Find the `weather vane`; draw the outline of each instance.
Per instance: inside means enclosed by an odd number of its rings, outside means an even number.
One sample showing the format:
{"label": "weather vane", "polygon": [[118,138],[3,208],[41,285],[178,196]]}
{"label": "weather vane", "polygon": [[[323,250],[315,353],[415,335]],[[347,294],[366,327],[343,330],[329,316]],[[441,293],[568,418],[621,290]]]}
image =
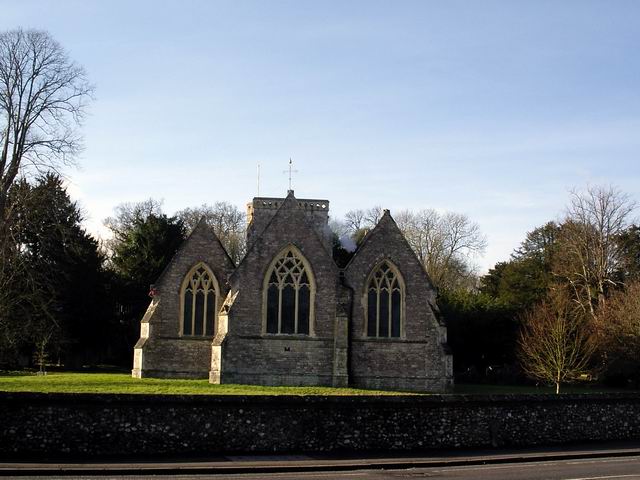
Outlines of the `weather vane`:
{"label": "weather vane", "polygon": [[292,160],[290,157],[289,162],[289,166],[288,170],[283,171],[283,173],[288,173],[289,183],[289,191],[293,190],[292,189],[292,174],[294,173],[298,173],[298,170],[293,170],[292,167]]}

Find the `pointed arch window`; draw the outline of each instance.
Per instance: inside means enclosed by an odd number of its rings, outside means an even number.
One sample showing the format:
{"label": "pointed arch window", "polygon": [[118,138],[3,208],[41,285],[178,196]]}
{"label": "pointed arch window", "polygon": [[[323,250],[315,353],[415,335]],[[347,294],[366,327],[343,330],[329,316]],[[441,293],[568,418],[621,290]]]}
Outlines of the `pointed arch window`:
{"label": "pointed arch window", "polygon": [[405,293],[403,280],[397,268],[388,261],[384,261],[373,270],[367,283],[366,304],[365,310],[367,321],[366,333],[368,337],[398,338],[402,336],[404,309],[404,301]]}
{"label": "pointed arch window", "polygon": [[289,247],[274,259],[265,277],[264,295],[265,313],[265,332],[273,334],[310,334],[315,292],[315,287],[310,266],[295,247]]}
{"label": "pointed arch window", "polygon": [[215,332],[215,326],[217,318],[219,290],[217,281],[212,271],[204,264],[200,263],[192,268],[184,279],[181,291],[181,333],[185,336],[213,336]]}

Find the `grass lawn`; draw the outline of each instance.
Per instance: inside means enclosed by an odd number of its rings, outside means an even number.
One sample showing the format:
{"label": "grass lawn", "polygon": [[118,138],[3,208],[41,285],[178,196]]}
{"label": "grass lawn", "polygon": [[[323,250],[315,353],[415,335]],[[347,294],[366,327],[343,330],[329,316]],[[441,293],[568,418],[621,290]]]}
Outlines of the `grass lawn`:
{"label": "grass lawn", "polygon": [[404,392],[379,391],[348,388],[314,387],[270,387],[247,385],[213,385],[206,380],[142,379],[134,379],[129,374],[121,373],[102,373],[50,372],[45,375],[37,375],[33,373],[17,372],[0,372],[0,391],[17,392],[36,392],[51,393],[55,392],[78,393],[113,393],[136,394],[191,394],[214,395],[400,395]]}
{"label": "grass lawn", "polygon": [[[37,375],[31,372],[0,372],[0,391],[15,392],[34,392],[51,393],[55,392],[78,393],[168,394],[237,395],[403,395],[407,392],[382,391],[347,388],[317,387],[271,387],[247,385],[212,385],[206,380],[142,379],[135,379],[125,373],[50,372],[46,375]],[[456,384],[453,393],[468,394],[546,394],[555,392],[554,387],[514,386],[475,384]],[[568,385],[563,387],[562,393],[591,393],[625,391],[588,385]]]}

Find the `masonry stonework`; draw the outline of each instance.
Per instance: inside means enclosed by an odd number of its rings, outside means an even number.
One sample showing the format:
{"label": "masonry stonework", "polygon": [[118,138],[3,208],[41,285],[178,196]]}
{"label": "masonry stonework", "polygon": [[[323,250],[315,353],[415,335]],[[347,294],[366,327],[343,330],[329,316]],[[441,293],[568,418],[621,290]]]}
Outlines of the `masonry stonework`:
{"label": "masonry stonework", "polygon": [[[328,226],[329,201],[325,200],[296,199],[291,190],[286,198],[258,197],[248,206],[247,253],[238,266],[234,266],[214,232],[201,223],[176,254],[155,286],[155,295],[141,323],[141,337],[134,350],[133,377],[209,378],[211,382],[271,385],[318,385],[429,391],[444,391],[452,385],[451,358],[446,346],[446,329],[439,315],[435,301],[435,291],[424,269],[387,211],[357,249],[346,268],[340,269],[333,260],[331,231]],[[397,270],[402,285],[401,310],[399,335],[367,335],[367,281],[384,260]],[[220,287],[213,335],[183,335],[181,325],[183,313],[185,276],[198,264],[207,265]],[[274,298],[269,297],[270,276],[283,254],[299,259],[308,287],[309,306],[305,303],[303,290],[297,280],[286,280]],[[295,312],[295,327],[285,328],[285,322],[293,320],[285,312]],[[285,298],[286,285],[296,285],[296,292]],[[308,328],[297,326],[305,324],[305,314],[308,318]]]}
{"label": "masonry stonework", "polygon": [[221,300],[227,295],[228,289],[226,281],[234,269],[233,263],[214,233],[205,223],[201,222],[194,230],[175,255],[154,286],[154,295],[147,311],[141,322],[141,336],[134,348],[134,363],[132,373],[133,377],[200,378],[207,378],[209,374],[211,353],[211,338],[201,337],[185,337],[181,335],[180,316],[180,291],[184,278],[192,267],[199,262],[206,263],[218,279]]}
{"label": "masonry stonework", "polygon": [[[345,278],[354,291],[351,325],[352,383],[363,388],[382,388],[402,390],[419,390],[442,391],[451,386],[450,367],[448,363],[450,356],[446,348],[446,328],[440,318],[436,305],[435,291],[426,273],[389,213],[387,210],[377,225],[365,238],[354,257],[345,269]],[[403,334],[398,338],[372,338],[367,336],[365,314],[367,280],[372,269],[386,259],[398,266],[405,283],[405,321],[403,325]]]}
{"label": "masonry stonework", "polygon": [[436,448],[488,448],[502,446],[519,447],[581,442],[640,440],[640,397],[636,394],[526,395],[490,395],[346,396],[263,396],[38,394],[0,392],[0,457],[14,460],[20,456],[42,459],[42,455],[97,456],[231,454],[251,453],[356,452],[413,452]]}

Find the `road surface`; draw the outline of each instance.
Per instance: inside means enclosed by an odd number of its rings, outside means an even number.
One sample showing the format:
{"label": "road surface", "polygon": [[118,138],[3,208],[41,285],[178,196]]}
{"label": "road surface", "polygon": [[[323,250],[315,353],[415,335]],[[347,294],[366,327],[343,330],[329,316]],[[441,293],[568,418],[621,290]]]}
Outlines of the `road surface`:
{"label": "road surface", "polygon": [[[47,475],[47,478],[82,479],[128,478],[156,480],[167,479],[194,479],[239,480],[284,479],[316,480],[333,479],[356,480],[373,480],[388,479],[392,480],[429,478],[445,480],[469,480],[473,479],[512,480],[625,480],[640,479],[640,455],[636,456],[526,462],[518,461],[513,463],[482,465],[444,466],[438,467],[368,469],[364,468],[350,471],[325,471],[273,473],[250,473],[228,474],[205,472],[196,474],[183,470],[155,475],[143,470],[119,474],[105,470],[98,474],[83,474],[75,475],[68,470],[60,475]],[[25,471],[15,477],[9,472],[0,473],[4,478],[39,479],[44,477]]]}

